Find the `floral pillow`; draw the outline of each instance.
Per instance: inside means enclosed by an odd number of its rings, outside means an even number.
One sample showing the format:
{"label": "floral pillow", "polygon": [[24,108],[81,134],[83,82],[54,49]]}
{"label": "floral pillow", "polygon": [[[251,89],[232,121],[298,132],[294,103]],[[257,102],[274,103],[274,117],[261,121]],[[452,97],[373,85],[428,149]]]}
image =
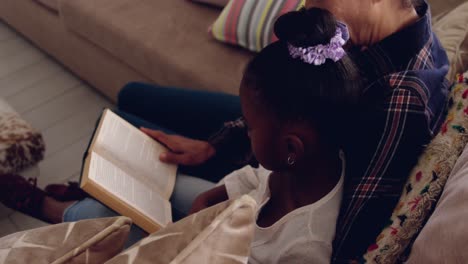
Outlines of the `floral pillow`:
{"label": "floral pillow", "polygon": [[41,133],[34,129],[25,121],[4,101],[0,98],[0,174],[16,173],[23,169],[33,165],[43,159],[45,149],[45,145]]}
{"label": "floral pillow", "polygon": [[427,147],[416,166],[412,171],[397,206],[394,210],[388,224],[377,238],[375,243],[369,246],[368,250],[364,257],[363,262],[370,263],[398,263],[405,260],[412,243],[431,214],[439,198],[452,169],[465,147],[468,141],[468,73],[464,75],[458,75],[456,84],[452,87],[450,100],[452,105],[440,132]]}

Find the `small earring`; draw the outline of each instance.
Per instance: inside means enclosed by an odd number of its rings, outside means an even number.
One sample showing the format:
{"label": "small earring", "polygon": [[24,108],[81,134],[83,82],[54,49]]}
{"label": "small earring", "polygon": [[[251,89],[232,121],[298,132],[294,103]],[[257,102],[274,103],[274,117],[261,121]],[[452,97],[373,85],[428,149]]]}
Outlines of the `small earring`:
{"label": "small earring", "polygon": [[295,160],[292,156],[289,156],[287,160],[288,165],[292,166],[293,165],[294,165],[296,161]]}

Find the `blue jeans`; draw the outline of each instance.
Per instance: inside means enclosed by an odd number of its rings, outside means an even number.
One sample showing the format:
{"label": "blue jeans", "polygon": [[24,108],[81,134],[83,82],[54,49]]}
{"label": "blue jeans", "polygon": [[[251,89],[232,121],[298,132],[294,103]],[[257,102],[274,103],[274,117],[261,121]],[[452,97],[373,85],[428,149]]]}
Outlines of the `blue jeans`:
{"label": "blue jeans", "polygon": [[[158,129],[171,134],[179,134],[191,138],[206,139],[220,128],[224,122],[233,120],[241,116],[240,102],[239,97],[225,94],[196,91],[174,88],[167,88],[141,83],[130,83],[123,88],[119,94],[118,101],[118,109],[114,111],[136,127],[145,127],[153,129]],[[214,187],[216,181],[236,168],[231,165],[222,163],[215,159],[201,166],[195,167],[188,167],[180,166],[171,200],[173,217],[174,222],[187,215],[195,198],[200,194]],[[120,215],[94,199],[88,198],[72,205],[65,210],[63,217],[64,223],[86,219],[115,216]],[[129,247],[148,234],[136,225],[131,228],[130,235],[125,247]]]}
{"label": "blue jeans", "polygon": [[129,121],[138,127],[140,120],[145,120],[146,124],[168,129],[177,134],[191,138],[200,139],[204,140],[219,130],[225,122],[234,120],[238,118],[242,115],[239,96],[220,93],[173,88],[161,87],[153,85],[140,83],[128,83],[120,92],[118,96],[118,109],[135,117],[139,117],[135,121],[132,117]]}

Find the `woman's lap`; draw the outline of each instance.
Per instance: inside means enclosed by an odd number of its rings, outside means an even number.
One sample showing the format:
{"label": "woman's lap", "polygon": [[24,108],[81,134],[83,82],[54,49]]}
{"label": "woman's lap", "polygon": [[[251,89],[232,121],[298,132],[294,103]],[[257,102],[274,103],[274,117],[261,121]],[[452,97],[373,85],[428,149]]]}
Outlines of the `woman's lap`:
{"label": "woman's lap", "polygon": [[[224,123],[238,118],[242,115],[239,96],[220,93],[193,90],[177,88],[165,87],[142,83],[128,83],[120,92],[118,98],[118,108],[115,112],[137,127],[143,126],[152,129],[161,130],[169,134],[177,134],[191,138],[195,138],[204,140],[208,138],[220,129]],[[237,164],[230,164],[226,161],[215,157],[204,164],[197,166],[180,166],[179,169],[181,173],[209,180],[213,182],[217,182],[227,174],[238,168]]]}
{"label": "woman's lap", "polygon": [[173,193],[170,200],[172,207],[173,220],[175,222],[187,216],[195,199],[198,195],[211,189],[215,187],[215,183],[202,179],[196,177],[179,174],[176,179],[176,184],[175,184]]}
{"label": "woman's lap", "polygon": [[128,83],[120,92],[118,98],[118,109],[122,111],[133,115],[164,128],[167,128],[176,133],[187,137],[199,139],[206,139],[219,129],[225,122],[234,120],[242,115],[239,97],[222,93],[209,92],[169,87],[162,87],[154,85],[142,83]]}
{"label": "woman's lap", "polygon": [[[119,95],[118,109],[114,111],[135,126],[161,130],[170,134],[180,134],[188,137],[206,139],[226,122],[238,118],[241,114],[239,97],[225,94],[161,87],[140,83],[130,83],[123,88]],[[201,193],[214,187],[215,183],[199,178],[178,174],[171,201],[174,221],[181,219],[187,215],[195,198]],[[118,216],[119,214],[96,200],[88,198],[71,205],[65,212],[63,218],[65,222],[78,221],[78,220]],[[140,228],[134,225],[131,229],[126,247],[130,246],[148,234]]]}
{"label": "woman's lap", "polygon": [[[198,195],[214,187],[214,183],[198,178],[180,174],[177,175],[176,182],[171,200],[174,223],[188,215],[189,211],[194,200]],[[114,211],[98,201],[91,198],[87,198],[75,203],[66,209],[63,216],[63,222],[71,222],[88,219],[119,216],[120,214]],[[133,225],[130,232],[129,238],[126,244],[127,247],[132,245],[148,234],[137,226]]]}
{"label": "woman's lap", "polygon": [[[91,198],[84,198],[86,199],[77,202],[72,205],[66,209],[63,215],[63,222],[73,222],[87,219],[91,219],[120,216],[121,215],[112,210],[104,205],[98,201]],[[131,246],[143,238],[148,234],[136,225],[132,225],[131,230],[130,228],[129,236],[124,247],[127,248]]]}

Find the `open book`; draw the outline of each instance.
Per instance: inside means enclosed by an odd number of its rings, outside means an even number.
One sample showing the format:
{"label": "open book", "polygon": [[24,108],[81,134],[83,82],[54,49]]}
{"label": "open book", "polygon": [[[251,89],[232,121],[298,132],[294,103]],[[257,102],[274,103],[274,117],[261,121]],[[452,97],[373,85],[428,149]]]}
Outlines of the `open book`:
{"label": "open book", "polygon": [[81,188],[99,201],[121,214],[131,218],[135,224],[151,234],[172,221],[171,206],[169,200],[175,184],[177,166],[161,163],[158,158],[160,153],[167,149],[144,133],[121,118],[110,110],[105,109],[84,160],[83,170],[81,180]]}

